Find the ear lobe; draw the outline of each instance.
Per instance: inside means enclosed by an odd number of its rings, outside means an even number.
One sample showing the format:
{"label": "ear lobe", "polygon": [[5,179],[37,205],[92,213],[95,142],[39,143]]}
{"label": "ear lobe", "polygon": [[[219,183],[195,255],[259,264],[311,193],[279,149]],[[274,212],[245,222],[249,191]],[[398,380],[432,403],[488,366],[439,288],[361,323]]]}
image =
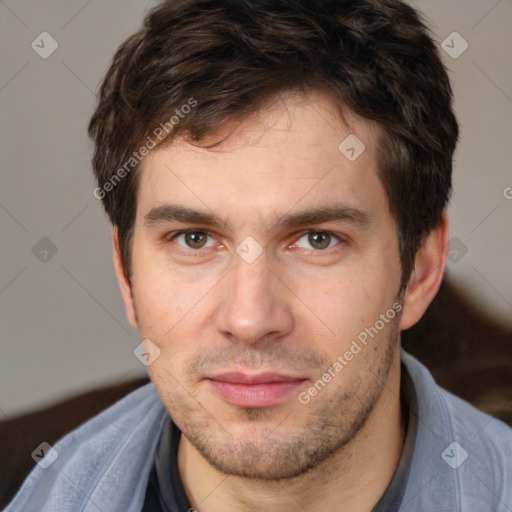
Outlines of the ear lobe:
{"label": "ear lobe", "polygon": [[127,316],[130,324],[134,329],[138,330],[138,325],[133,298],[131,285],[127,277],[123,266],[119,242],[118,231],[115,226],[112,233],[113,255],[114,266],[116,275],[124,303]]}
{"label": "ear lobe", "polygon": [[443,279],[448,247],[448,220],[446,211],[443,211],[442,217],[438,225],[426,238],[422,243],[416,254],[414,267],[404,294],[403,307],[400,324],[400,329],[405,330],[417,323],[420,319],[435,296]]}

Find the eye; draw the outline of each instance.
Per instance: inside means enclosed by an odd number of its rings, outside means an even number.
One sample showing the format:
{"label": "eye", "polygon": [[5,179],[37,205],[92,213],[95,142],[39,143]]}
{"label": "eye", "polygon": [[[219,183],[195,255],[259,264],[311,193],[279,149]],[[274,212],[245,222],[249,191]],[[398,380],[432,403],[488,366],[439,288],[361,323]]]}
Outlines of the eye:
{"label": "eye", "polygon": [[202,231],[189,231],[185,232],[178,233],[171,238],[171,240],[181,247],[188,249],[201,249],[213,246],[215,242],[209,234],[208,232]]}
{"label": "eye", "polygon": [[297,240],[294,245],[298,247],[306,249],[323,250],[328,249],[334,246],[340,242],[340,238],[332,233],[323,231],[310,231]]}

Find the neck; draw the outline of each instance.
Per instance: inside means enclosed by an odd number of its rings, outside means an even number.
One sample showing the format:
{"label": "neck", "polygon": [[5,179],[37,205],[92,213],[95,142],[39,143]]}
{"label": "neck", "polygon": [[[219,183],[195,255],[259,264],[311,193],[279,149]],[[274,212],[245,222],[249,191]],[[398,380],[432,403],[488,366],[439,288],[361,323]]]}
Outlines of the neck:
{"label": "neck", "polygon": [[405,433],[400,401],[400,351],[397,351],[388,382],[367,421],[352,440],[330,458],[310,472],[295,478],[277,481],[252,480],[223,474],[210,465],[186,438],[181,437],[178,452],[178,467],[185,491],[194,509],[201,512],[224,512],[244,510],[250,512],[258,512],[274,508],[283,512],[300,512],[304,510],[314,512],[343,509],[353,512],[370,512],[384,493],[392,478],[401,454]]}

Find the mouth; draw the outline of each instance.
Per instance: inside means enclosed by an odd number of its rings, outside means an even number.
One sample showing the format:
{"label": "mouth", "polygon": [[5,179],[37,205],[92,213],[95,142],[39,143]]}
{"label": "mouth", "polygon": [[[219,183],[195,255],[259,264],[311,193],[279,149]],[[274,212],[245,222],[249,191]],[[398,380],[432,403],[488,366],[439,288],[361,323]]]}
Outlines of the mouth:
{"label": "mouth", "polygon": [[264,373],[253,375],[232,372],[217,375],[205,379],[215,393],[228,403],[239,407],[252,408],[258,408],[269,407],[277,404],[299,388],[307,379],[305,378],[295,377],[274,373]]}

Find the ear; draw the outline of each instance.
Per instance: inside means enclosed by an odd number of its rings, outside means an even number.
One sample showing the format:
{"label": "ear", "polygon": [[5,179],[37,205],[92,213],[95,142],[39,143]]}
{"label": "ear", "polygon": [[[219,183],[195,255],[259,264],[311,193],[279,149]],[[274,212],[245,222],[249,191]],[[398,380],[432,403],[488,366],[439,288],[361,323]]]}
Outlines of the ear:
{"label": "ear", "polygon": [[121,252],[119,244],[118,231],[114,226],[112,236],[114,265],[117,278],[121,293],[125,306],[127,317],[132,327],[137,330],[138,326],[131,286],[124,269],[121,256]]}
{"label": "ear", "polygon": [[437,293],[444,274],[448,244],[448,220],[446,211],[443,211],[442,217],[438,225],[425,239],[416,253],[414,266],[404,296],[400,327],[401,331],[407,329],[418,322]]}

